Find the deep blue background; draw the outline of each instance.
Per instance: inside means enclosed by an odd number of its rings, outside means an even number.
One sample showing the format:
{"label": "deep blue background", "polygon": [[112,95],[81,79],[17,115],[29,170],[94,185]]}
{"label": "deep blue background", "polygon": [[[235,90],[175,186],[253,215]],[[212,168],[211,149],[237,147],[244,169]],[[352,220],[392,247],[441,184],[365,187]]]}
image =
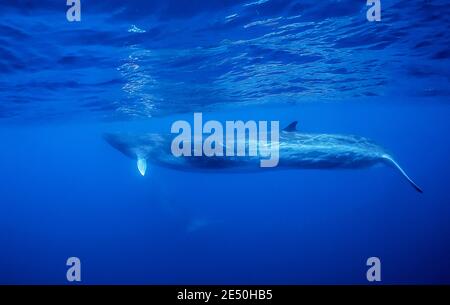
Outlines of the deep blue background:
{"label": "deep blue background", "polygon": [[[374,25],[365,19],[365,1],[288,1],[270,0],[252,4],[248,1],[158,1],[111,1],[94,4],[82,1],[82,22],[76,24],[65,21],[65,1],[1,1],[0,17],[0,284],[67,283],[65,260],[72,255],[82,259],[82,283],[203,284],[231,284],[366,283],[366,258],[373,256],[381,257],[383,283],[450,283],[450,216],[449,173],[450,135],[448,1],[383,1],[383,21]],[[419,195],[392,168],[382,167],[363,170],[322,171],[318,170],[281,171],[253,174],[219,174],[185,173],[149,166],[146,177],[141,177],[134,163],[103,142],[101,134],[108,131],[169,131],[173,120],[192,117],[192,111],[204,111],[205,119],[280,120],[283,126],[297,119],[301,131],[357,134],[371,138],[392,152],[396,159],[425,192]],[[146,33],[133,32],[132,24]]]}

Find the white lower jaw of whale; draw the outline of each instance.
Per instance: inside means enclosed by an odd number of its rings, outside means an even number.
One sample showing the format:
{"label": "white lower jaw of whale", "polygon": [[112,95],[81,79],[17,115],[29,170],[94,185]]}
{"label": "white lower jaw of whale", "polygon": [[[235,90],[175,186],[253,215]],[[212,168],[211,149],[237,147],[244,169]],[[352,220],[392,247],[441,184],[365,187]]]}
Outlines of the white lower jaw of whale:
{"label": "white lower jaw of whale", "polygon": [[147,167],[147,164],[146,159],[139,157],[137,159],[137,167],[139,171],[142,176],[145,176],[146,171]]}

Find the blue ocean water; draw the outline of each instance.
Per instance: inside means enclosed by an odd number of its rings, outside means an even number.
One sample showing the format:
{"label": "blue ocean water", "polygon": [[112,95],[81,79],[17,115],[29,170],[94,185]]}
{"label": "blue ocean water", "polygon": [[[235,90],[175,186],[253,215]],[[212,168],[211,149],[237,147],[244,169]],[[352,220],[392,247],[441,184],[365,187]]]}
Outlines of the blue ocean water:
{"label": "blue ocean water", "polygon": [[[450,283],[450,196],[448,191],[450,115],[450,1],[439,0],[429,1],[382,0],[382,19],[378,22],[368,22],[366,1],[211,0],[207,1],[81,1],[81,22],[68,22],[66,1],[47,0],[35,1],[0,0],[0,284],[66,284],[67,257],[79,257],[82,263],[82,284],[366,284],[367,257],[379,257],[382,264],[382,283]],[[423,195],[416,192],[391,168],[379,167],[361,170],[301,170],[240,174],[180,172],[150,165],[145,178],[138,173],[135,163],[110,147],[101,137],[104,132],[123,131],[169,132],[172,121],[192,118],[192,112],[202,112],[207,120],[278,120],[285,125],[298,119],[300,132],[356,134],[370,138],[389,150],[423,189]]]}

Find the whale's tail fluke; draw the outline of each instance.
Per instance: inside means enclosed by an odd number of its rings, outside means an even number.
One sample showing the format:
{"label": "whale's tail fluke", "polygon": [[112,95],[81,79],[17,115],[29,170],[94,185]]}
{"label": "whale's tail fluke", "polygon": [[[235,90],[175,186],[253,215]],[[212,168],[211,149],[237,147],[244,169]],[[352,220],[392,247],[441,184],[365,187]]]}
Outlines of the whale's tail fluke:
{"label": "whale's tail fluke", "polygon": [[399,170],[399,171],[407,180],[419,193],[423,193],[422,189],[412,180],[400,166],[391,156],[387,155],[382,155],[383,159],[386,160],[387,163],[392,166]]}

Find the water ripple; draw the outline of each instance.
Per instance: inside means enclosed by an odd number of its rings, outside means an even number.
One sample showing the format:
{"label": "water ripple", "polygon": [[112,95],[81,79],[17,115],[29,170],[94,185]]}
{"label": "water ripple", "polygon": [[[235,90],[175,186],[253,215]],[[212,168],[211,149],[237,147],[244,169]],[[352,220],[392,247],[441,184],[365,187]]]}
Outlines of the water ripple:
{"label": "water ripple", "polygon": [[290,1],[285,0],[184,2],[174,1],[143,3],[135,0],[124,3],[116,0],[103,4],[85,4],[81,23],[68,23],[64,17],[65,7],[47,0],[36,3],[6,1],[0,23],[0,118],[38,119],[84,115],[110,119],[159,116],[179,112],[214,109],[226,105],[296,104],[306,101],[341,100],[365,97],[435,97],[446,101],[450,95],[449,79],[450,11],[447,1],[384,1],[381,23],[367,22],[365,1]]}

